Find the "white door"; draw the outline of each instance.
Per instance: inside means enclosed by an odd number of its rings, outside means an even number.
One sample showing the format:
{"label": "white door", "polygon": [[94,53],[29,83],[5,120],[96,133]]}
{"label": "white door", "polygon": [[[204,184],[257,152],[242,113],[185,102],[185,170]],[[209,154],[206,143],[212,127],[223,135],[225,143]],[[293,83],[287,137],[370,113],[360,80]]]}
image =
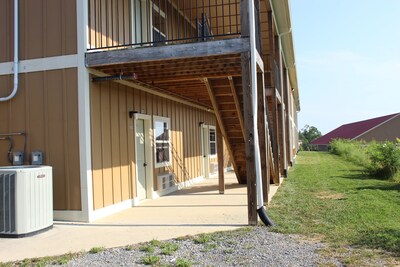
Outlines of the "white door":
{"label": "white door", "polygon": [[146,167],[147,165],[146,160],[145,143],[144,124],[144,120],[140,119],[136,119],[136,165],[138,178],[137,193],[139,200],[141,200],[146,199],[147,195],[146,186]]}
{"label": "white door", "polygon": [[209,176],[209,143],[208,139],[209,135],[208,127],[207,126],[203,126],[202,129],[202,150],[203,156],[202,154],[203,170],[203,176],[204,178],[208,178]]}

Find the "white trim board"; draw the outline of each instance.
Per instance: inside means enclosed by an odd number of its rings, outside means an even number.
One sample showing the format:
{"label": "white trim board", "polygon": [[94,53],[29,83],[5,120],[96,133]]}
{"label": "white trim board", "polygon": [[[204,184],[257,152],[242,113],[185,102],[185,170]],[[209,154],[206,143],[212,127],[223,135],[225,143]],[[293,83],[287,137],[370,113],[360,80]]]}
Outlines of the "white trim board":
{"label": "white trim board", "polygon": [[90,97],[89,74],[85,65],[85,53],[87,49],[88,31],[88,0],[76,0],[77,24],[77,46],[78,54],[77,58],[78,74],[78,108],[79,116],[78,120],[79,134],[79,149],[80,171],[81,208],[85,217],[85,221],[93,221],[94,212],[93,199],[92,169],[91,140],[90,109]]}
{"label": "white trim board", "polygon": [[112,215],[117,213],[128,209],[134,206],[135,203],[137,203],[137,200],[133,199],[129,199],[122,202],[112,205],[91,212],[91,214],[89,222],[92,222],[99,219],[103,218],[107,216]]}
{"label": "white trim board", "polygon": [[[78,57],[77,53],[72,55],[58,56],[52,57],[40,58],[27,60],[23,60],[19,61],[19,73],[25,73],[45,71],[72,68],[78,67]],[[0,63],[0,75],[9,75],[14,74],[14,70],[13,62],[6,62],[4,63]]]}
{"label": "white trim board", "polygon": [[86,214],[82,211],[68,210],[55,210],[54,209],[53,214],[54,221],[69,221],[84,222],[88,222]]}

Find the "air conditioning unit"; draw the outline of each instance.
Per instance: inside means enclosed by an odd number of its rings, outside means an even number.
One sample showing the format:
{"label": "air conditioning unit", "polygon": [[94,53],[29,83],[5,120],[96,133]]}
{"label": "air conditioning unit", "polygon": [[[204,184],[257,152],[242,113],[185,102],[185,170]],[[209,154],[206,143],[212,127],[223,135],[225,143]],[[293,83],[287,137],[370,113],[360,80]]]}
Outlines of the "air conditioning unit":
{"label": "air conditioning unit", "polygon": [[46,166],[13,166],[11,167],[0,167],[0,237],[21,237],[30,236],[48,229],[52,228],[53,224],[53,206],[52,167]]}
{"label": "air conditioning unit", "polygon": [[167,190],[171,188],[172,189],[175,185],[174,179],[174,175],[171,173],[166,173],[158,175],[158,190],[163,191]]}

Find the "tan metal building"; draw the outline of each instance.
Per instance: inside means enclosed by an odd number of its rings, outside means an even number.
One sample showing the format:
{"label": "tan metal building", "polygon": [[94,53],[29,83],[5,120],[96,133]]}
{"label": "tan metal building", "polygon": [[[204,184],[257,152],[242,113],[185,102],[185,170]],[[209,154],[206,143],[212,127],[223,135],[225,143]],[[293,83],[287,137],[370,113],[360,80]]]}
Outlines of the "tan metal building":
{"label": "tan metal building", "polygon": [[[297,113],[300,109],[289,7],[289,1],[254,1],[254,14],[248,1],[226,1],[214,0],[205,2],[164,0],[153,1],[141,0],[61,0],[55,1],[33,0],[4,0],[0,4],[0,166],[10,165],[10,154],[16,151],[23,151],[25,155],[24,164],[31,164],[31,151],[43,151],[45,164],[53,167],[54,218],[60,220],[91,221],[139,204],[142,200],[159,197],[218,172],[223,193],[223,170],[229,167],[233,168],[240,183],[249,183],[249,224],[255,224],[254,184],[255,176],[254,169],[261,167],[265,197],[270,183],[278,183],[294,160],[297,149]],[[255,129],[253,105],[258,106],[258,121]],[[252,100],[252,85],[257,84],[257,101]],[[256,162],[251,151],[259,151],[260,162]],[[251,30],[255,30],[254,49],[251,40]],[[18,47],[18,59],[13,48]],[[12,150],[8,144],[7,140],[12,140]],[[15,17],[15,5],[19,9]],[[252,141],[257,136],[258,144]]]}
{"label": "tan metal building", "polygon": [[328,151],[329,149],[330,142],[335,139],[362,140],[367,142],[374,141],[380,142],[387,141],[396,142],[399,137],[400,139],[400,113],[392,114],[378,117],[346,124],[345,124],[316,139],[310,143],[315,146],[318,151]]}

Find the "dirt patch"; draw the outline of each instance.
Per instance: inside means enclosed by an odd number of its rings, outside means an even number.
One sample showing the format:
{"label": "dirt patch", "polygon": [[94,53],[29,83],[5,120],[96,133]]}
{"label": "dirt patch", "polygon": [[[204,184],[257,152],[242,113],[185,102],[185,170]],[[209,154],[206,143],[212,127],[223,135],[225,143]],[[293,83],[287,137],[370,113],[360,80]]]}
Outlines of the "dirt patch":
{"label": "dirt patch", "polygon": [[346,196],[344,194],[340,193],[335,193],[324,191],[317,193],[316,196],[319,199],[328,199],[339,200],[346,199]]}

